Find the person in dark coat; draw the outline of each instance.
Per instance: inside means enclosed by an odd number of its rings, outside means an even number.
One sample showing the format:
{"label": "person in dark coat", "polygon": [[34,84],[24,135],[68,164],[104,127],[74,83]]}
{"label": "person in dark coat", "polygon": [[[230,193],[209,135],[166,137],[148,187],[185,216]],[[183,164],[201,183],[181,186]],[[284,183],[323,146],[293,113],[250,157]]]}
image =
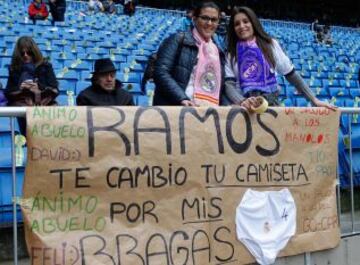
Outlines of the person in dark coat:
{"label": "person in dark coat", "polygon": [[124,5],[123,3],[124,7],[123,10],[124,14],[131,16],[133,16],[135,12],[136,8],[136,5],[135,0],[124,0]]}
{"label": "person in dark coat", "polygon": [[122,89],[122,83],[116,79],[116,69],[112,61],[109,58],[99,59],[95,61],[93,76],[91,80],[93,84],[84,90],[77,96],[76,101],[78,106],[134,106],[133,96],[128,92]]}
{"label": "person in dark coat", "polygon": [[225,55],[212,39],[219,23],[220,15],[220,9],[214,2],[202,2],[194,10],[194,14],[193,18],[194,26],[191,30],[184,33],[179,33],[172,35],[165,40],[158,49],[157,58],[154,71],[155,91],[153,105],[204,106],[210,106],[226,105],[223,96]]}
{"label": "person in dark coat", "polygon": [[65,0],[49,0],[49,4],[50,12],[52,16],[53,20],[52,19],[52,24],[57,21],[61,21],[60,22],[65,20],[66,2]]}
{"label": "person in dark coat", "polygon": [[116,9],[115,2],[112,0],[107,0],[102,2],[103,8],[103,12],[109,14],[114,14],[116,13]]}
{"label": "person in dark coat", "polygon": [[[57,80],[53,69],[51,63],[44,59],[36,43],[31,37],[23,36],[17,40],[12,57],[7,84],[4,92],[10,106],[47,106],[56,105],[55,99],[59,93]],[[19,119],[20,132],[25,135],[26,124],[25,123],[25,119]]]}

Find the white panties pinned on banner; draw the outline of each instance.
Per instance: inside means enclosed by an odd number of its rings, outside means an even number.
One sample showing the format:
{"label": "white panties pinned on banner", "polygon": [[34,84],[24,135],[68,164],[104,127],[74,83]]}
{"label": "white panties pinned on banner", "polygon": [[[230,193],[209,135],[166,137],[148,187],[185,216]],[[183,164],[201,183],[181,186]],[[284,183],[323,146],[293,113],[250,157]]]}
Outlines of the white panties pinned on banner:
{"label": "white panties pinned on banner", "polygon": [[293,197],[288,189],[283,189],[279,191],[267,191],[261,192],[249,189],[245,193],[239,205],[236,210],[236,227],[237,237],[246,247],[251,253],[259,264],[264,265],[273,264],[278,254],[287,244],[289,240],[296,232],[296,206]]}

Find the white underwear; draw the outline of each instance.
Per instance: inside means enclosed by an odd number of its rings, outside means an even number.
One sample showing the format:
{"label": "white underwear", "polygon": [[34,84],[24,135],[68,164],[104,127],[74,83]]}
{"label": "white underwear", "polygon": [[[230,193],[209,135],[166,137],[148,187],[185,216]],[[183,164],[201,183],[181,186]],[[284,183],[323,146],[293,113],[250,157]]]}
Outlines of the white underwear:
{"label": "white underwear", "polygon": [[287,188],[279,191],[268,191],[260,192],[249,189],[245,192],[244,196],[236,210],[236,224],[237,238],[244,244],[254,257],[259,264],[264,265],[273,264],[278,254],[287,244],[289,240],[296,232],[296,205],[290,192]]}

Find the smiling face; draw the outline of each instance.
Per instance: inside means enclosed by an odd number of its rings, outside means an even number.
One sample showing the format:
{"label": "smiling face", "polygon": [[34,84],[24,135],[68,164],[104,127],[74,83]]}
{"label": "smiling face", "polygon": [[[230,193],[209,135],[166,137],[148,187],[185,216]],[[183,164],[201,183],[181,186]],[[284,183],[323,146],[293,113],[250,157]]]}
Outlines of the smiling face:
{"label": "smiling face", "polygon": [[234,29],[237,36],[239,40],[246,41],[252,40],[254,37],[254,29],[252,24],[249,18],[246,14],[241,12],[234,16]]}
{"label": "smiling face", "polygon": [[194,18],[194,23],[197,30],[202,37],[203,38],[207,41],[211,39],[217,28],[219,21],[219,12],[217,9],[209,7],[205,7],[207,8],[203,8],[198,16]]}

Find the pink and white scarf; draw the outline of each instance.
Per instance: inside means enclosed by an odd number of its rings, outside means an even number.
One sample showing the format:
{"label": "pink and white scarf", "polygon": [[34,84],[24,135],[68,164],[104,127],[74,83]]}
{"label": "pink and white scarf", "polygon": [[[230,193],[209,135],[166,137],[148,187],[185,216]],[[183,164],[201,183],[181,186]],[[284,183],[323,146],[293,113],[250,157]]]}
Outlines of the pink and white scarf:
{"label": "pink and white scarf", "polygon": [[199,50],[198,56],[198,60],[197,65],[195,70],[194,89],[194,101],[197,105],[202,106],[218,106],[220,99],[221,77],[221,72],[219,51],[217,47],[211,39],[207,42],[203,39],[195,27],[192,32]]}

